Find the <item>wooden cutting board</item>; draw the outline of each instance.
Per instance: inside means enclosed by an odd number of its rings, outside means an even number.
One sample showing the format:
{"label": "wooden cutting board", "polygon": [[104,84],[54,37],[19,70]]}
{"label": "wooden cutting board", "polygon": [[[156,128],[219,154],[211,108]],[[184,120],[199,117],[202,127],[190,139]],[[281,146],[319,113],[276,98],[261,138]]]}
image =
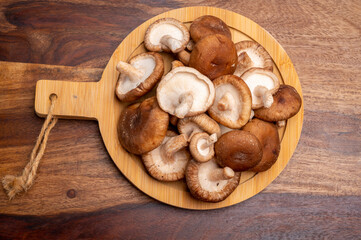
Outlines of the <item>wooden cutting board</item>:
{"label": "wooden cutting board", "polygon": [[[193,209],[211,209],[229,206],[240,202],[253,196],[262,190],[274,180],[284,168],[294,152],[301,134],[303,118],[303,106],[297,115],[288,120],[285,128],[280,129],[281,141],[281,150],[278,161],[272,168],[265,172],[257,174],[249,172],[242,173],[241,182],[235,191],[224,201],[217,203],[207,203],[196,200],[190,195],[184,181],[180,181],[171,183],[159,182],[148,175],[141,161],[137,156],[130,154],[123,150],[118,140],[116,128],[119,116],[125,105],[119,102],[115,95],[115,86],[120,74],[114,69],[119,60],[126,61],[133,56],[145,50],[143,44],[144,33],[149,25],[158,19],[166,17],[173,17],[189,25],[197,17],[208,14],[221,18],[231,29],[233,41],[237,42],[241,40],[250,39],[260,43],[270,54],[274,62],[274,71],[284,83],[294,86],[302,97],[301,85],[292,63],[285,51],[272,36],[257,24],[247,18],[233,12],[213,7],[190,7],[170,11],[159,15],[145,22],[129,34],[114,52],[107,65],[99,82],[75,82],[44,80],[39,80],[36,85],[35,110],[39,116],[46,116],[50,103],[49,96],[54,93],[59,97],[53,113],[60,118],[71,118],[97,120],[104,143],[111,157],[119,169],[129,181],[146,194],[160,201],[177,207]],[[166,62],[166,72],[170,70],[171,55],[163,54]]]}

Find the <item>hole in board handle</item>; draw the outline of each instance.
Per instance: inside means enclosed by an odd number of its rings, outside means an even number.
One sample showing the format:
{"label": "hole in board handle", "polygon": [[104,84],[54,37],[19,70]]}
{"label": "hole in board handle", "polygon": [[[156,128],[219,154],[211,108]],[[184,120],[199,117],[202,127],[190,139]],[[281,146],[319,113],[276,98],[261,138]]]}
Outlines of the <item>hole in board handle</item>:
{"label": "hole in board handle", "polygon": [[56,99],[58,98],[57,94],[53,93],[49,95],[49,99],[52,100],[53,98]]}

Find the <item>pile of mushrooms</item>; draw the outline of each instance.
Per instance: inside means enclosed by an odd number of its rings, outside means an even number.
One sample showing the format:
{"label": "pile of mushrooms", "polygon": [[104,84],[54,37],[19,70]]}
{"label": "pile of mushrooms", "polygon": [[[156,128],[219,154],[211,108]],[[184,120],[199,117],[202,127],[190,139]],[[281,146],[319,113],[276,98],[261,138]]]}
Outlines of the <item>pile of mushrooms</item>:
{"label": "pile of mushrooms", "polygon": [[[158,181],[178,181],[184,178],[190,193],[196,199],[209,202],[218,202],[227,198],[239,185],[241,173],[245,171],[261,172],[269,169],[276,163],[280,150],[280,141],[277,127],[285,125],[285,121],[297,114],[302,104],[300,96],[292,86],[284,85],[273,72],[273,62],[271,57],[263,47],[254,41],[233,42],[230,29],[222,20],[214,16],[206,15],[198,18],[188,27],[176,19],[172,18],[160,19],[150,25],[145,33],[144,44],[148,52],[139,54],[126,62],[119,62],[116,67],[119,76],[116,88],[116,95],[120,101],[130,103],[121,113],[118,124],[118,137],[123,148],[129,152],[140,156],[148,173]],[[169,54],[173,56],[172,69],[168,72],[164,73],[164,60],[161,54]],[[151,92],[152,88],[156,90],[155,96]]]}

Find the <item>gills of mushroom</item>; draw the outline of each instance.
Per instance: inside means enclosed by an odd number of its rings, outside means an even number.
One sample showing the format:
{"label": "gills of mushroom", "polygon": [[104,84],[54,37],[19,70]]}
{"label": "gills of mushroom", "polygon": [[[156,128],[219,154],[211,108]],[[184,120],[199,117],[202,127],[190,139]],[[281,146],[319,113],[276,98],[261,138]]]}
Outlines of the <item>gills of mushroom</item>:
{"label": "gills of mushroom", "polygon": [[177,53],[185,49],[186,46],[189,41],[190,36],[187,27],[181,22],[176,19],[172,18],[164,18],[158,20],[149,26],[145,34],[144,41],[145,47],[150,51],[154,51],[159,52],[161,51]]}
{"label": "gills of mushroom", "polygon": [[206,112],[213,102],[215,94],[213,83],[206,77],[193,68],[185,67],[178,67],[171,70],[168,74],[163,77],[158,86],[156,95],[159,104],[162,109],[170,114],[180,118],[197,115]]}
{"label": "gills of mushroom", "polygon": [[162,56],[160,54],[153,52],[148,52],[137,55],[131,59],[128,63],[120,61],[115,68],[120,72],[120,75],[116,87],[116,94],[119,99],[127,102],[135,100],[139,98],[144,95],[152,89],[162,77],[164,72],[164,64]]}
{"label": "gills of mushroom", "polygon": [[235,44],[237,52],[238,58],[238,62],[237,67],[233,75],[240,76],[246,71],[251,68],[262,68],[271,71],[273,70],[273,64],[271,56],[268,53],[261,45],[256,42],[247,40],[246,41],[242,41]]}
{"label": "gills of mushroom", "polygon": [[272,95],[276,93],[280,85],[278,77],[271,71],[259,68],[251,68],[244,73],[241,77],[249,88],[252,94],[252,109],[258,109],[262,107],[266,108],[271,106],[273,102],[273,98]]}
{"label": "gills of mushroom", "polygon": [[159,147],[147,153],[142,155],[142,159],[145,166],[147,170],[151,176],[158,180],[165,181],[176,181],[181,179],[184,177],[185,171],[186,166],[191,157],[189,153],[185,147],[189,145],[184,134],[178,135],[174,132],[168,130],[167,134],[162,143]]}
{"label": "gills of mushroom", "polygon": [[221,131],[219,126],[217,122],[204,113],[198,115],[181,119],[179,119],[177,126],[179,132],[186,135],[189,142],[196,133],[205,132],[211,135],[212,134],[216,134],[217,138],[221,136]]}
{"label": "gills of mushroom", "polygon": [[192,195],[196,198],[203,201],[212,202],[219,202],[225,199],[235,190],[239,183],[241,174],[240,172],[234,172],[231,168],[227,167],[219,167],[216,162],[214,158],[204,163],[201,163],[194,160],[191,160],[187,166],[186,173],[186,179],[187,185]]}
{"label": "gills of mushroom", "polygon": [[251,95],[250,91],[248,87],[241,78],[233,75],[226,75],[218,78],[213,81],[215,87],[216,95],[215,100],[213,104],[208,111],[210,116],[219,123],[229,128],[236,129],[241,128],[249,119],[251,112],[251,103],[252,105]]}
{"label": "gills of mushroom", "polygon": [[190,152],[194,159],[199,162],[206,162],[213,158],[214,156],[214,144],[217,140],[217,134],[215,133],[211,135],[207,135],[209,134],[202,132],[204,133],[196,133],[191,139],[189,147]]}

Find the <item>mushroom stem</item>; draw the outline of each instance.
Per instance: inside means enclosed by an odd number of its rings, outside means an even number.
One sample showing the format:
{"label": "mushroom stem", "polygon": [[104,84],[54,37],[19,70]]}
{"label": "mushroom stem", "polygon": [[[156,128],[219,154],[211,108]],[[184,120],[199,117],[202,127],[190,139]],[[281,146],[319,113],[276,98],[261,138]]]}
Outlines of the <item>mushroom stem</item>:
{"label": "mushroom stem", "polygon": [[214,169],[214,170],[210,172],[209,178],[213,181],[228,180],[234,177],[235,173],[232,169],[228,167],[223,167],[225,168],[220,168]]}
{"label": "mushroom stem", "polygon": [[272,105],[273,101],[273,97],[271,93],[266,87],[258,85],[258,86],[255,87],[254,92],[255,96],[262,97],[263,102],[263,106],[266,108],[268,108]]}
{"label": "mushroom stem", "polygon": [[185,50],[183,50],[177,53],[178,60],[179,59],[184,65],[188,66],[190,58],[190,53]]}
{"label": "mushroom stem", "polygon": [[175,60],[173,62],[172,60],[171,67],[172,65],[171,69],[173,70],[175,68],[184,66],[184,65],[181,61]]}
{"label": "mushroom stem", "polygon": [[217,106],[218,110],[223,111],[225,111],[230,110],[234,103],[234,99],[231,93],[227,92],[226,92],[219,101]]}
{"label": "mushroom stem", "polygon": [[190,40],[187,45],[186,48],[190,51],[192,51],[194,47],[195,43],[193,40]]}
{"label": "mushroom stem", "polygon": [[175,115],[179,118],[184,118],[185,116],[190,110],[193,104],[193,94],[190,92],[188,92],[181,95],[180,94],[179,100],[179,104],[175,109]]}
{"label": "mushroom stem", "polygon": [[188,145],[188,144],[185,133],[174,137],[171,137],[166,143],[162,145],[162,149],[161,150],[165,157],[164,159],[171,160],[175,159],[173,158],[174,154],[180,150]]}
{"label": "mushroom stem", "polygon": [[277,126],[280,128],[285,126],[286,125],[286,121],[284,120],[280,120],[282,121],[277,121]]}
{"label": "mushroom stem", "polygon": [[254,117],[254,112],[255,111],[251,110],[249,121],[251,121]]}
{"label": "mushroom stem", "polygon": [[208,148],[217,141],[217,134],[215,133],[211,135],[210,135],[206,142],[200,146],[201,150],[204,150]]}
{"label": "mushroom stem", "polygon": [[138,82],[140,78],[142,78],[144,74],[144,72],[134,67],[130,64],[125,62],[120,61],[117,65],[116,68],[120,73],[124,74],[129,77],[129,79],[133,82]]}
{"label": "mushroom stem", "polygon": [[160,43],[167,47],[168,48],[174,53],[180,52],[182,49],[182,44],[179,40],[174,38],[169,35],[165,35],[160,39]]}

